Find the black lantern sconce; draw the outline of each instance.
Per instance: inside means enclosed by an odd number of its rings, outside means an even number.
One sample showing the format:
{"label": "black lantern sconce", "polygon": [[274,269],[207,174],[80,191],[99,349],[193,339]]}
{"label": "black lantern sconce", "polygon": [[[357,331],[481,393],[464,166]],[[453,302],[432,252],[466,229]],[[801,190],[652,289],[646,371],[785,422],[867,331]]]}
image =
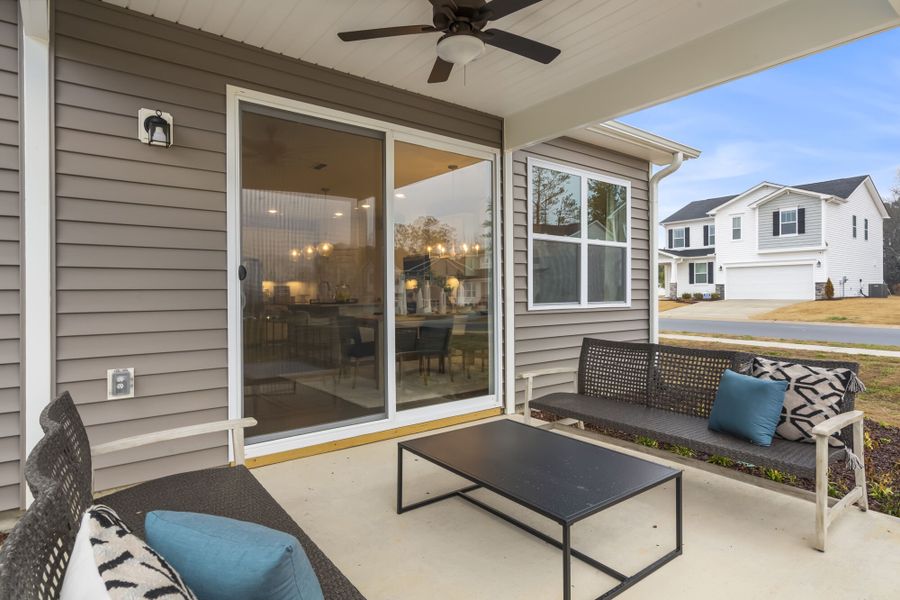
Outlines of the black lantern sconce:
{"label": "black lantern sconce", "polygon": [[140,141],[149,145],[155,146],[170,147],[173,142],[173,118],[171,114],[156,110],[142,108],[139,110],[138,121],[138,132]]}

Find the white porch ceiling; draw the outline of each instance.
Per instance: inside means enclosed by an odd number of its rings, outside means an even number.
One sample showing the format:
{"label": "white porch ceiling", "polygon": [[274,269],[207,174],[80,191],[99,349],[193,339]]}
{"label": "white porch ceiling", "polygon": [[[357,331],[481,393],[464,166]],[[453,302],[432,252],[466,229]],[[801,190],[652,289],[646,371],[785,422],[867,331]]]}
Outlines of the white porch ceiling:
{"label": "white porch ceiling", "polygon": [[431,4],[426,0],[139,0],[107,0],[124,7],[309,62],[498,115],[505,116],[569,90],[776,5],[786,0],[719,0],[704,2],[691,0],[546,0],[491,24],[557,47],[563,52],[552,65],[543,65],[492,47],[464,70],[456,68],[447,84],[426,84],[435,56],[435,46],[440,33],[347,43],[336,38],[339,31],[431,22]]}
{"label": "white porch ceiling", "polygon": [[[546,0],[492,23],[496,27],[560,48],[563,54],[547,66],[492,48],[465,69],[456,68],[448,83],[425,83],[434,60],[438,33],[347,43],[336,38],[339,31],[431,22],[431,6],[427,0],[146,0],[104,0],[113,4],[319,65],[504,117],[524,133],[507,135],[510,146],[518,146],[597,121],[610,119],[633,110],[883,29],[900,24],[894,0],[602,0]],[[668,64],[663,72],[646,68],[652,61],[686,48],[693,50],[682,54],[694,61],[720,54],[735,63],[733,67],[723,60],[709,68],[706,81],[702,72],[679,85],[679,65]],[[548,120],[548,130],[534,124],[559,97],[568,100],[560,105],[570,115]],[[609,95],[621,97],[626,105],[604,105],[603,81],[608,79],[617,86]],[[647,77],[663,79],[666,90],[655,95]],[[641,88],[641,97],[623,97],[621,86]],[[776,46],[778,53],[759,51],[759,44]],[[798,42],[788,44],[778,38],[798,34]],[[642,78],[631,81],[627,74],[632,69]]]}

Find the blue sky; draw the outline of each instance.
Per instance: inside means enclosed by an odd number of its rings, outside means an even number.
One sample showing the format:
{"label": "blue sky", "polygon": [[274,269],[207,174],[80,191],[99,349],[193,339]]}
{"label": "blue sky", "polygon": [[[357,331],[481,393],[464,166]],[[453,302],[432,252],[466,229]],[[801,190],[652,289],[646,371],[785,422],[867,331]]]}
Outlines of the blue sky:
{"label": "blue sky", "polygon": [[790,185],[870,173],[881,195],[888,198],[900,163],[900,29],[895,29],[627,116],[622,121],[702,150],[701,158],[689,161],[660,185],[660,217],[665,217],[692,200],[739,193],[764,180]]}

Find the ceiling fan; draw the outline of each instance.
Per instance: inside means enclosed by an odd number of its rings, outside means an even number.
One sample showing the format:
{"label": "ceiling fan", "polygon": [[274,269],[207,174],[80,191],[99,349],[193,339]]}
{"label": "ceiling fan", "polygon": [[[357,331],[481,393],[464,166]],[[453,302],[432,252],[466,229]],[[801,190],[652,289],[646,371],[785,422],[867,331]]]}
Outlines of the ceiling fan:
{"label": "ceiling fan", "polygon": [[429,0],[433,8],[433,25],[413,25],[344,32],[337,34],[341,40],[347,42],[415,34],[440,32],[444,34],[437,42],[437,57],[428,80],[429,84],[447,81],[454,65],[465,65],[477,58],[483,53],[487,44],[545,64],[552,62],[560,53],[559,49],[498,29],[482,30],[490,23],[543,0]]}

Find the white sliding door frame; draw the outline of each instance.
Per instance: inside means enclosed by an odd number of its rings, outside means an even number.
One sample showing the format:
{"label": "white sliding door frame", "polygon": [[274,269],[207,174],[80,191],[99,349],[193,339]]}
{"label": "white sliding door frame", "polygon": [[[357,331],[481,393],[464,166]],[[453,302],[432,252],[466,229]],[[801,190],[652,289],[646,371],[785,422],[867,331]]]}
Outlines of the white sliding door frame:
{"label": "white sliding door frame", "polygon": [[[503,406],[503,388],[500,376],[503,358],[501,340],[502,323],[500,298],[502,274],[500,270],[500,150],[374,119],[248,89],[229,85],[226,90],[227,176],[227,202],[228,366],[229,418],[240,418],[243,414],[243,356],[241,322],[242,312],[238,268],[241,263],[240,174],[240,103],[245,102],[381,132],[385,137],[385,223],[384,248],[385,272],[384,321],[387,357],[383,374],[387,392],[386,413],[382,419],[351,424],[254,443],[247,446],[246,455],[251,458],[383,431],[397,427],[425,422]],[[406,410],[396,410],[396,375],[393,367],[395,314],[393,259],[394,249],[393,217],[394,183],[394,141],[402,141],[488,160],[492,162],[492,236],[492,289],[493,295],[491,371],[493,394]],[[233,459],[234,451],[229,440],[229,458]]]}

